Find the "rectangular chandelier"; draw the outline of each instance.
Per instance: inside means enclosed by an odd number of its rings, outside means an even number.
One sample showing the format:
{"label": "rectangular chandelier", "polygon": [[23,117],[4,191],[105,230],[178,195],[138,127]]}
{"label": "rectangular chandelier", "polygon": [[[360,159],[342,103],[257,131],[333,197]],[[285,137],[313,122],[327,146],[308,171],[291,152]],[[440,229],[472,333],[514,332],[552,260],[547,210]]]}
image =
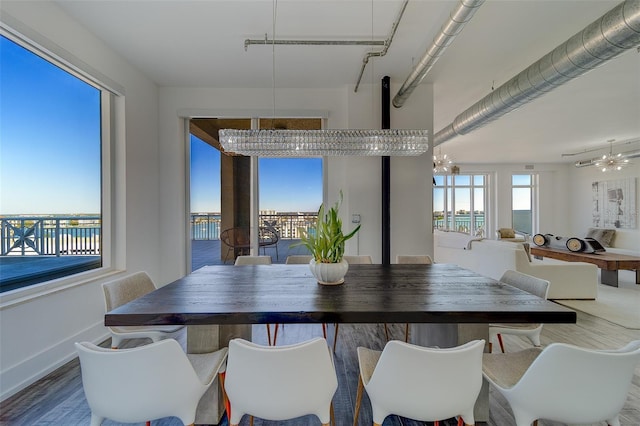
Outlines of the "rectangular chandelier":
{"label": "rectangular chandelier", "polygon": [[346,156],[418,156],[428,151],[428,130],[384,129],[380,130],[372,129],[314,130],[285,130],[281,129],[257,130],[220,129],[219,134],[219,140],[225,151],[249,156],[272,157]]}

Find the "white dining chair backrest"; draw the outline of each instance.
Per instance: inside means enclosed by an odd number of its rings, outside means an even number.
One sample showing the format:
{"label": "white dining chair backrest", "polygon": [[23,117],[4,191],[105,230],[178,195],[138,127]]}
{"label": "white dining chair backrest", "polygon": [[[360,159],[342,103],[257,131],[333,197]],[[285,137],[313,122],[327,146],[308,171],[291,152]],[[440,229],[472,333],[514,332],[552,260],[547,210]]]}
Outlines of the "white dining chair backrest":
{"label": "white dining chair backrest", "polygon": [[399,341],[391,341],[387,343],[377,363],[369,381],[363,384],[371,401],[374,422],[381,425],[388,415],[394,414],[420,421],[430,421],[441,420],[461,415],[467,424],[474,424],[473,409],[482,385],[482,355],[485,344],[485,340],[475,340],[457,347],[444,349],[422,347]]}
{"label": "white dining chair backrest", "polygon": [[[640,340],[636,340],[618,350],[594,350],[561,343],[555,343],[548,346],[539,354],[513,386],[506,386],[502,375],[509,374],[508,370],[522,370],[522,366],[511,365],[509,369],[503,367],[503,362],[497,363],[485,375],[498,389],[510,403],[518,426],[527,425],[537,419],[542,418],[564,423],[575,424],[592,423],[607,421],[609,425],[620,425],[618,417],[627,397],[636,366],[640,361]],[[518,357],[517,353],[511,354],[487,354],[486,357]],[[508,382],[514,381],[509,377]]]}
{"label": "white dining chair backrest", "polygon": [[218,372],[224,369],[227,352],[226,348],[213,353],[200,355],[198,370],[194,369],[178,342],[171,338],[154,343],[129,349],[107,349],[85,342],[75,344],[80,360],[83,389],[92,414],[92,426],[100,425],[105,418],[118,422],[132,423],[173,416],[180,418],[185,425],[194,424],[197,405],[201,397],[213,382]]}
{"label": "white dining chair backrest", "polygon": [[317,338],[294,345],[266,347],[241,339],[232,339],[229,344],[229,355],[226,374],[225,386],[231,409],[231,425],[237,425],[245,414],[273,421],[280,421],[310,414],[316,415],[323,424],[329,424],[331,402],[337,387],[337,378],[331,355],[325,339]]}
{"label": "white dining chair backrest", "polygon": [[346,255],[342,257],[345,260],[350,264],[373,264],[371,256],[367,255]]}
{"label": "white dining chair backrest", "polygon": [[[498,338],[502,352],[505,352],[502,335],[506,334],[526,337],[535,346],[540,346],[541,342],[540,338],[543,326],[543,324],[535,323],[528,323],[524,324],[490,324],[489,331],[489,341],[492,342]],[[547,299],[550,283],[549,281],[512,270],[507,270],[502,276],[500,281],[544,299]]]}
{"label": "white dining chair backrest", "polygon": [[313,257],[310,255],[291,255],[287,257],[285,261],[285,264],[309,264]]}
{"label": "white dining chair backrest", "polygon": [[[139,272],[102,284],[105,301],[106,311],[108,312],[131,301],[156,290],[156,286],[146,272]],[[163,339],[175,337],[184,327],[179,325],[157,325],[155,326],[116,326],[108,327],[112,336],[112,341],[111,345],[114,349],[120,346],[121,342],[126,339],[143,338],[147,338],[155,342]]]}
{"label": "white dining chair backrest", "polygon": [[500,281],[544,299],[547,299],[550,284],[549,281],[519,272],[512,270],[507,270],[500,279]]}
{"label": "white dining chair backrest", "polygon": [[271,256],[263,256],[265,255],[255,256],[243,255],[237,257],[235,261],[235,266],[252,265],[271,265],[272,261]]}
{"label": "white dining chair backrest", "polygon": [[396,264],[432,264],[433,262],[431,256],[427,255],[396,255]]}

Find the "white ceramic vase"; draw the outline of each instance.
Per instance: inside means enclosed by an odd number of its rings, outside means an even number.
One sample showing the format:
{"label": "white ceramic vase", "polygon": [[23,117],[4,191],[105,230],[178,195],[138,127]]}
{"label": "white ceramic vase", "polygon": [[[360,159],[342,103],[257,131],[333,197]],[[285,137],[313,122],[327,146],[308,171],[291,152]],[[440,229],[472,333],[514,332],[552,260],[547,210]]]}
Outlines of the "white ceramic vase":
{"label": "white ceramic vase", "polygon": [[309,264],[310,269],[312,273],[317,280],[319,284],[326,285],[336,285],[344,283],[344,277],[348,270],[348,262],[343,259],[340,263],[316,263],[314,258],[312,259]]}

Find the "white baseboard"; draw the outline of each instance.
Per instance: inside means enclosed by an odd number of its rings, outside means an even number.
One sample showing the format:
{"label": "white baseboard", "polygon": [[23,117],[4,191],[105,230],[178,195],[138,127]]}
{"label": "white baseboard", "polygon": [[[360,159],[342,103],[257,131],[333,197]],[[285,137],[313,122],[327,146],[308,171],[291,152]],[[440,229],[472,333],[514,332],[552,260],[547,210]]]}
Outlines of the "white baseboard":
{"label": "white baseboard", "polygon": [[0,401],[3,401],[17,393],[78,356],[74,346],[74,342],[87,341],[97,344],[109,338],[110,334],[102,322],[98,322],[75,335],[70,336],[66,339],[40,352],[7,369],[0,372]]}

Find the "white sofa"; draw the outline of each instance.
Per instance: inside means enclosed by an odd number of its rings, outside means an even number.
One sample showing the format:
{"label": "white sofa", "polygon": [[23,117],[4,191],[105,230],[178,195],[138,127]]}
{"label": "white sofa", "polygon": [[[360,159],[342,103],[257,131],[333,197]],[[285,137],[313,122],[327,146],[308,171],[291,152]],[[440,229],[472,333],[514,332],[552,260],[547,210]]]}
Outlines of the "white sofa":
{"label": "white sofa", "polygon": [[537,260],[529,257],[522,243],[517,243],[473,238],[465,234],[434,231],[434,261],[440,263],[454,263],[471,270],[494,279],[499,279],[506,270],[514,270],[550,281],[549,299],[595,299],[597,295],[598,281],[597,267],[592,264],[580,262],[568,262],[552,259]]}

